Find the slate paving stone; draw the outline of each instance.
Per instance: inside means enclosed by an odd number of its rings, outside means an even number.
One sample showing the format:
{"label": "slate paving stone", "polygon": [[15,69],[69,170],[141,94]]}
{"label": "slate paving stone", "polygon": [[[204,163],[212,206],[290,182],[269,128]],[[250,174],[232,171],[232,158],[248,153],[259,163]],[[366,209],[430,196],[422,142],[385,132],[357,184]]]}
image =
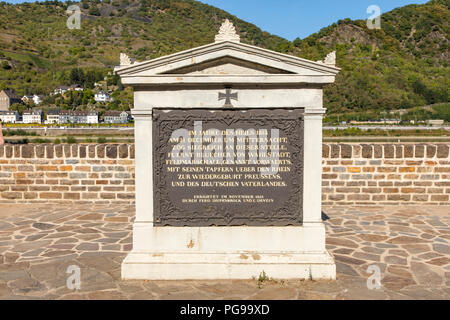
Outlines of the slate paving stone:
{"label": "slate paving stone", "polygon": [[116,290],[112,291],[102,291],[92,292],[87,294],[87,299],[92,300],[124,300],[126,299],[126,295],[119,291]]}
{"label": "slate paving stone", "polygon": [[446,254],[450,255],[450,245],[438,244],[433,244],[433,250],[439,253]]}
{"label": "slate paving stone", "polygon": [[386,256],[385,258],[384,256],[384,261],[389,264],[396,265],[407,265],[407,259],[406,259],[402,257],[396,256]]}
{"label": "slate paving stone", "polygon": [[418,281],[419,284],[431,286],[439,286],[441,285],[443,281],[443,277],[435,272],[428,266],[422,263],[416,262],[411,262],[411,270]]}
{"label": "slate paving stone", "polygon": [[353,255],[353,257],[365,260],[373,261],[378,262],[381,260],[380,255],[373,254],[360,252],[355,252]]}
{"label": "slate paving stone", "polygon": [[7,281],[23,278],[25,278],[29,277],[28,272],[24,270],[13,270],[11,271],[0,271],[0,280]]}
{"label": "slate paving stone", "polygon": [[296,290],[295,288],[273,287],[267,287],[260,290],[254,295],[250,297],[250,299],[255,300],[293,300],[295,297]]}
{"label": "slate paving stone", "polygon": [[399,276],[403,278],[413,279],[413,276],[409,269],[404,267],[398,266],[390,266],[387,268],[387,272],[391,274]]}
{"label": "slate paving stone", "polygon": [[8,230],[14,227],[14,225],[4,221],[0,221],[0,230]]}
{"label": "slate paving stone", "polygon": [[352,265],[361,265],[365,263],[365,261],[363,260],[358,259],[347,256],[338,255],[334,255],[335,260],[340,262]]}
{"label": "slate paving stone", "polygon": [[375,246],[379,248],[398,248],[398,246],[396,245],[384,243],[376,243]]}
{"label": "slate paving stone", "polygon": [[[317,281],[279,280],[267,281],[259,286],[256,280],[210,281],[122,281],[120,274],[121,263],[132,246],[132,224],[135,207],[123,204],[105,205],[58,205],[50,207],[43,205],[0,205],[0,299],[7,299],[231,299],[235,300],[258,299],[450,299],[450,247],[447,242],[450,238],[450,221],[447,211],[439,207],[404,207],[400,206],[384,207],[325,207],[324,212],[331,218],[325,222],[327,233],[327,248],[335,258],[337,271],[337,281]],[[71,264],[80,267],[83,287],[78,291],[69,290],[66,285],[68,274],[67,269]],[[368,266],[379,265],[382,275],[382,288],[378,290],[367,289]]]}
{"label": "slate paving stone", "polygon": [[119,245],[102,245],[101,248],[102,251],[119,251],[121,250],[121,246]]}
{"label": "slate paving stone", "polygon": [[341,273],[346,275],[355,276],[359,276],[358,272],[356,271],[355,270],[352,266],[336,261],[336,269],[338,273]]}
{"label": "slate paving stone", "polygon": [[397,291],[402,289],[411,285],[415,285],[416,283],[413,279],[409,278],[405,278],[397,276],[387,275],[382,281],[382,285],[386,288],[391,290],[395,290]]}
{"label": "slate paving stone", "polygon": [[88,300],[88,298],[87,294],[73,293],[70,293],[63,295],[55,299],[62,300]]}
{"label": "slate paving stone", "polygon": [[[342,254],[346,255],[350,254],[355,251],[352,249],[342,248],[338,248],[334,250],[333,249],[333,253],[338,254]],[[327,244],[327,248],[330,249],[330,248]]]}
{"label": "slate paving stone", "polygon": [[387,241],[388,243],[399,244],[410,244],[421,243],[425,243],[430,242],[427,240],[412,236],[396,236],[396,237]]}
{"label": "slate paving stone", "polygon": [[34,279],[28,277],[26,278],[19,278],[13,281],[8,282],[8,286],[11,288],[14,293],[19,294],[28,294],[38,292],[45,292],[46,288],[45,285],[42,284],[38,281]]}
{"label": "slate paving stone", "polygon": [[39,248],[37,249],[31,250],[26,252],[22,254],[22,257],[39,256],[42,252],[46,250],[45,248]]}
{"label": "slate paving stone", "polygon": [[18,259],[20,258],[20,254],[15,252],[14,253],[10,252],[5,252],[3,255],[4,263],[7,264],[14,263]]}
{"label": "slate paving stone", "polygon": [[191,297],[192,300],[209,300],[214,298],[210,295],[206,293],[198,291],[184,291],[182,292],[168,293],[164,295],[158,297],[158,299],[163,300],[185,300],[187,296],[188,297]]}
{"label": "slate paving stone", "polygon": [[54,243],[56,244],[60,244],[71,243],[75,243],[79,241],[80,240],[72,237],[68,237],[70,238],[65,238],[59,239]]}
{"label": "slate paving stone", "polygon": [[11,296],[13,293],[11,289],[12,288],[9,288],[5,282],[0,282],[0,298]]}
{"label": "slate paving stone", "polygon": [[118,242],[121,239],[111,238],[103,238],[95,240],[95,242],[98,242],[104,244],[109,244]]}
{"label": "slate paving stone", "polygon": [[103,219],[103,215],[102,214],[92,213],[87,213],[89,214],[82,215],[77,218],[77,220],[86,220],[90,221],[95,220],[101,220]]}
{"label": "slate paving stone", "polygon": [[402,250],[391,249],[387,252],[391,255],[394,255],[402,257],[408,257],[409,255],[406,251]]}
{"label": "slate paving stone", "polygon": [[403,248],[407,250],[410,254],[417,254],[431,251],[429,245],[418,244],[416,245],[404,245]]}
{"label": "slate paving stone", "polygon": [[446,265],[450,263],[450,259],[446,257],[441,257],[443,258],[437,258],[426,262],[429,264],[435,265],[438,266],[442,266]]}
{"label": "slate paving stone", "polygon": [[389,238],[386,236],[371,234],[361,234],[357,236],[361,239],[361,240],[373,242],[383,242]]}
{"label": "slate paving stone", "polygon": [[97,243],[89,243],[85,242],[87,243],[82,243],[76,247],[77,250],[82,251],[98,251],[99,249],[99,244]]}
{"label": "slate paving stone", "polygon": [[358,246],[358,244],[353,241],[346,239],[329,237],[326,240],[327,245],[334,245],[347,247],[352,248],[357,248]]}
{"label": "slate paving stone", "polygon": [[412,298],[418,300],[443,300],[446,298],[441,295],[442,294],[435,293],[430,290],[427,290],[423,288],[411,288],[409,287],[401,291],[404,294],[411,297]]}
{"label": "slate paving stone", "polygon": [[43,223],[33,223],[32,226],[33,227],[40,230],[46,230],[51,229],[55,226],[53,224]]}
{"label": "slate paving stone", "polygon": [[151,292],[147,291],[141,291],[139,292],[133,293],[130,297],[129,295],[129,299],[134,300],[153,300],[157,298],[158,297]]}

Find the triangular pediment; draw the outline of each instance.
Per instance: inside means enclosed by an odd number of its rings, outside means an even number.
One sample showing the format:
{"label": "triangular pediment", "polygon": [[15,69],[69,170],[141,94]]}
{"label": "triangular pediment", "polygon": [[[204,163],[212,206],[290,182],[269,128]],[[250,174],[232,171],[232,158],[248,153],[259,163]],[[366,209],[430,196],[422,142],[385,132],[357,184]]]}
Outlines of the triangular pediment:
{"label": "triangular pediment", "polygon": [[224,41],[192,49],[159,58],[130,65],[122,66],[115,70],[122,77],[174,76],[176,75],[195,76],[219,76],[240,75],[257,76],[272,75],[315,76],[334,76],[338,73],[340,69],[333,66],[288,55],[237,42]]}
{"label": "triangular pediment", "polygon": [[219,58],[213,60],[191,65],[177,69],[171,70],[163,74],[203,75],[253,75],[276,74],[291,74],[293,73],[278,68],[274,68],[269,66],[248,61],[229,56],[225,57]]}

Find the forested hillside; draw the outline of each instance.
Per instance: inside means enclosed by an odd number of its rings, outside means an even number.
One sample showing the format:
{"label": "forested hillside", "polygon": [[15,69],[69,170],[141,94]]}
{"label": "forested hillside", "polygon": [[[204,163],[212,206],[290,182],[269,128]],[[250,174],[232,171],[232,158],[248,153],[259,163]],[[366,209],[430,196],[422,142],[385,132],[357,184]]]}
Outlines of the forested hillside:
{"label": "forested hillside", "polygon": [[[0,3],[0,88],[14,88],[19,95],[34,93],[47,94],[59,85],[70,84],[75,80],[88,87],[112,71],[112,67],[118,64],[119,52],[125,52],[138,60],[150,59],[212,42],[224,18],[228,18],[235,24],[243,42],[314,60],[322,60],[327,53],[336,49],[338,66],[342,68],[335,84],[326,88],[325,105],[333,114],[344,114],[359,113],[367,115],[397,109],[404,109],[449,101],[449,73],[449,0],[433,0],[424,5],[410,5],[382,14],[382,30],[368,30],[365,21],[342,20],[302,40],[298,39],[292,42],[270,34],[217,8],[192,0],[85,0],[78,4],[82,11],[81,29],[69,30],[66,25],[67,17],[66,9],[71,3],[53,1],[17,4]],[[130,103],[129,91],[121,99],[123,103]]]}
{"label": "forested hillside", "polygon": [[298,39],[294,41],[294,46],[300,49],[302,57],[315,60],[320,59],[331,50],[337,50],[337,63],[342,69],[335,84],[328,87],[325,95],[326,105],[332,113],[367,112],[373,111],[379,113],[385,111],[434,104],[440,102],[448,102],[450,86],[450,74],[449,63],[450,59],[449,44],[450,35],[449,24],[450,19],[449,10],[450,0],[435,0],[423,5],[411,5],[397,9],[382,15],[381,30],[369,30],[365,21],[342,20],[303,40]]}
{"label": "forested hillside", "polygon": [[218,9],[192,0],[175,1],[163,0],[142,0],[138,1],[118,0],[111,1],[87,0],[78,4],[82,12],[81,29],[69,30],[66,25],[67,18],[66,9],[72,3],[52,1],[36,3],[25,3],[18,5],[0,3],[0,54],[1,66],[0,87],[14,87],[19,94],[28,92],[47,93],[57,84],[69,84],[71,69],[80,67],[87,71],[91,69],[111,70],[118,62],[120,52],[125,52],[138,60],[150,59],[212,42],[223,20],[228,17],[236,24],[245,42],[277,50],[289,47],[290,42],[279,37],[263,32],[258,28]]}

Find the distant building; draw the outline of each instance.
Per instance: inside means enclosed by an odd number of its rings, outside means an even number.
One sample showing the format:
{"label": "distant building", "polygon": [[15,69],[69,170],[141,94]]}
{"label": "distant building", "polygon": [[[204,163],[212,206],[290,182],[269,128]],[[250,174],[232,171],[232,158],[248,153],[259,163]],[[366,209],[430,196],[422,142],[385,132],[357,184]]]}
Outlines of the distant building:
{"label": "distant building", "polygon": [[58,124],[60,120],[60,110],[49,110],[47,113],[47,118],[46,123],[51,124]]}
{"label": "distant building", "polygon": [[[389,124],[391,125],[396,124],[400,124],[401,121],[397,119],[383,119],[379,120],[366,120],[362,121],[352,120],[347,123],[354,125],[373,124]],[[345,123],[346,122],[342,123],[345,124]]]}
{"label": "distant building", "polygon": [[56,110],[51,110],[47,115],[47,123],[51,123],[68,124],[68,123],[75,124],[94,124],[98,123],[98,111],[78,111]]}
{"label": "distant building", "polygon": [[70,123],[70,111],[65,110],[61,110],[59,114],[59,123],[62,124],[66,124]]}
{"label": "distant building", "polygon": [[33,110],[28,110],[24,111],[22,116],[23,120],[23,123],[28,124],[36,123],[38,124],[42,123],[42,110],[38,110],[37,109]]}
{"label": "distant building", "polygon": [[72,110],[70,119],[71,123],[82,123],[87,124],[87,123],[91,124],[98,123],[98,112],[94,111],[73,111]]}
{"label": "distant building", "polygon": [[53,93],[54,95],[59,94],[63,94],[69,91],[83,91],[83,87],[81,85],[77,84],[73,84],[69,86],[59,86],[55,88]]}
{"label": "distant building", "polygon": [[16,95],[15,91],[13,90],[5,89],[7,90],[2,90],[0,93],[0,111],[8,111],[11,105],[15,103],[22,103],[22,101],[20,97]]}
{"label": "distant building", "polygon": [[89,111],[87,114],[87,123],[90,124],[97,124],[99,121],[98,112],[96,111]]}
{"label": "distant building", "polygon": [[20,119],[20,114],[16,111],[0,111],[0,122],[7,123],[15,123],[19,121]]}
{"label": "distant building", "polygon": [[33,98],[32,98],[35,105],[38,105],[42,103],[44,98],[44,96],[40,95],[35,95],[37,94],[33,95]]}
{"label": "distant building", "polygon": [[78,91],[83,91],[83,87],[81,85],[77,84],[72,84],[69,88],[69,90]]}
{"label": "distant building", "polygon": [[129,112],[125,111],[107,111],[104,116],[104,121],[105,123],[116,124],[123,123],[127,123],[131,120],[131,116]]}
{"label": "distant building", "polygon": [[68,86],[59,86],[54,90],[53,94],[63,94],[69,90],[71,88]]}
{"label": "distant building", "polygon": [[84,121],[83,117],[83,112],[79,111],[71,111],[69,117],[69,122],[73,124],[84,123],[86,122]]}
{"label": "distant building", "polygon": [[426,122],[428,125],[439,126],[444,124],[444,120],[427,120]]}
{"label": "distant building", "polygon": [[97,102],[112,102],[114,99],[109,95],[111,94],[101,91],[94,95],[94,100]]}
{"label": "distant building", "polygon": [[33,96],[31,95],[24,95],[21,99],[23,103],[29,103],[33,101]]}

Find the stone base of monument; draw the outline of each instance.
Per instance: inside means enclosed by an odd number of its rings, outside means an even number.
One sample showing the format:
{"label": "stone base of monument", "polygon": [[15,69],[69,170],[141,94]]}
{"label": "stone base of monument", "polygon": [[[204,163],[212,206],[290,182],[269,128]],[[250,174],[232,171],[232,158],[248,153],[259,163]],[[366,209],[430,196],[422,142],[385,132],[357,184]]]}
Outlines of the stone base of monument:
{"label": "stone base of monument", "polygon": [[135,244],[145,244],[144,247],[134,247],[132,252],[127,256],[122,265],[122,279],[158,280],[200,280],[223,279],[248,279],[257,278],[264,271],[268,277],[276,279],[327,279],[332,280],[336,278],[336,268],[333,259],[325,249],[325,229],[323,224],[315,224],[299,227],[231,227],[191,228],[153,227],[149,224],[137,223],[134,228]]}

